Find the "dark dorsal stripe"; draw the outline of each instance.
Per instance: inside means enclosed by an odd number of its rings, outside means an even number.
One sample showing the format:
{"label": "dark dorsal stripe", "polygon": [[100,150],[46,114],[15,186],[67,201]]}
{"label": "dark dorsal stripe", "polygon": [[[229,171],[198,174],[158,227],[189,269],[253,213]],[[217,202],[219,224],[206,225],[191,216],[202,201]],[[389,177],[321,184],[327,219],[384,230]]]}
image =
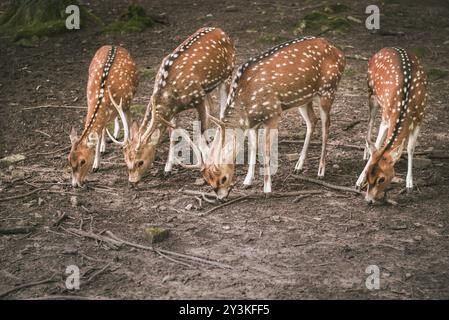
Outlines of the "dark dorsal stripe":
{"label": "dark dorsal stripe", "polygon": [[80,137],[79,141],[81,141],[85,135],[89,132],[96,119],[99,109],[104,97],[105,91],[104,89],[106,84],[106,81],[110,72],[113,63],[116,56],[117,50],[117,46],[111,46],[108,53],[105,64],[104,63],[103,72],[100,81],[100,88],[98,92],[98,98],[92,115],[87,126]]}
{"label": "dark dorsal stripe", "polygon": [[216,29],[214,27],[202,28],[189,38],[186,42],[182,44],[169,55],[168,55],[160,69],[160,79],[158,84],[159,88],[163,88],[166,84],[166,81],[168,77],[168,73],[171,66],[174,62],[182,53],[188,49],[197,41],[203,36]]}
{"label": "dark dorsal stripe", "polygon": [[258,56],[250,58],[250,59],[239,67],[232,81],[231,86],[231,90],[228,96],[226,105],[225,114],[231,106],[233,101],[235,97],[237,86],[238,88],[238,83],[245,71],[250,67],[264,59],[271,56],[280,50],[291,45],[307,40],[316,38],[311,36],[305,36],[307,37],[302,37],[291,40],[278,45],[271,48],[262,53]]}
{"label": "dark dorsal stripe", "polygon": [[[393,47],[394,51],[395,49],[399,55],[401,62],[401,69],[403,77],[403,87],[401,91],[402,95],[399,108],[399,115],[392,134],[388,139],[386,144],[383,151],[389,150],[397,139],[403,127],[407,112],[409,107],[408,105],[412,80],[412,68],[411,63],[409,57],[407,53],[404,49],[397,47]],[[394,108],[398,107],[395,104]]]}

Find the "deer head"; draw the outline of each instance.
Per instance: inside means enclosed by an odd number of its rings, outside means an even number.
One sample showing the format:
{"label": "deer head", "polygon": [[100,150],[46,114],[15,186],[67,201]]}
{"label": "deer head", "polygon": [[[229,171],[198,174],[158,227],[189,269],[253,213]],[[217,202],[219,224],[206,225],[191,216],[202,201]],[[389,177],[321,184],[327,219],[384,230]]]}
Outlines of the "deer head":
{"label": "deer head", "polygon": [[124,156],[128,171],[129,182],[136,185],[153,165],[157,146],[161,135],[161,129],[156,129],[146,133],[141,133],[135,121],[131,128],[131,138],[130,142],[124,146]]}
{"label": "deer head", "polygon": [[394,166],[396,162],[400,159],[402,152],[402,144],[393,149],[387,151],[385,148],[377,149],[370,140],[366,142],[370,148],[371,158],[367,171],[367,186],[366,201],[373,203],[377,201],[381,201],[385,198],[386,192],[391,183],[391,182],[395,175]]}
{"label": "deer head", "polygon": [[72,147],[68,157],[69,164],[71,168],[72,172],[72,187],[81,187],[89,170],[93,163],[95,154],[95,148],[98,142],[99,138],[97,133],[90,133],[86,138],[78,139],[76,131],[72,126],[72,130],[70,135],[70,139]]}
{"label": "deer head", "polygon": [[198,161],[196,165],[181,165],[188,168],[199,168],[205,181],[211,186],[216,194],[218,199],[222,200],[226,199],[234,185],[235,161],[237,146],[237,140],[234,134],[226,136],[225,126],[223,122],[210,115],[207,116],[218,125],[214,140],[209,148],[203,135],[200,137],[198,145],[194,144],[186,134],[181,133],[186,140],[190,143]]}

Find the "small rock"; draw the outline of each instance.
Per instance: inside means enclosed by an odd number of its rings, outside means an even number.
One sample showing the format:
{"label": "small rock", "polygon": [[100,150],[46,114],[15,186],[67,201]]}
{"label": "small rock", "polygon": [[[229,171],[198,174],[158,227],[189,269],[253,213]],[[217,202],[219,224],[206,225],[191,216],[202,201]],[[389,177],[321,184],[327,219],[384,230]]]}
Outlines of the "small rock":
{"label": "small rock", "polygon": [[432,164],[432,163],[431,159],[425,158],[414,158],[413,161],[413,167],[417,169],[425,169],[431,166]]}
{"label": "small rock", "polygon": [[38,206],[41,206],[45,201],[41,198],[39,196],[38,201]]}
{"label": "small rock", "polygon": [[323,219],[319,217],[313,217],[313,219],[317,221],[321,221]]}
{"label": "small rock", "polygon": [[272,216],[271,219],[272,221],[277,222],[281,222],[281,217],[278,215],[274,215],[276,216]]}
{"label": "small rock", "polygon": [[192,209],[193,205],[194,204],[189,203],[191,204],[189,204],[184,208],[189,211]]}
{"label": "small rock", "polygon": [[168,275],[164,277],[163,276],[162,283],[164,283],[170,281],[172,281],[176,279],[177,278],[173,275]]}
{"label": "small rock", "polygon": [[37,201],[35,200],[30,200],[32,201],[23,204],[25,207],[30,208],[37,204]]}
{"label": "small rock", "polygon": [[78,197],[76,196],[72,196],[71,195],[70,200],[72,207],[77,207],[79,205],[78,201]]}
{"label": "small rock", "polygon": [[20,154],[15,154],[8,156],[1,159],[0,158],[0,163],[11,164],[21,161],[25,160],[26,158],[24,155]]}
{"label": "small rock", "polygon": [[406,273],[405,275],[406,279],[408,279],[412,277],[412,274],[410,273]]}
{"label": "small rock", "polygon": [[213,17],[213,14],[207,14],[206,17],[211,18],[209,17]]}
{"label": "small rock", "polygon": [[152,243],[162,242],[163,241],[169,237],[169,230],[158,227],[148,227],[144,229],[144,230],[146,238]]}
{"label": "small rock", "polygon": [[420,223],[414,223],[414,226],[417,227],[422,227],[422,224]]}
{"label": "small rock", "polygon": [[221,227],[225,230],[229,230],[232,228],[228,225],[224,225]]}
{"label": "small rock", "polygon": [[339,169],[341,167],[337,164],[334,164],[332,167],[335,169]]}
{"label": "small rock", "polygon": [[233,5],[230,5],[226,7],[225,10],[227,12],[237,12],[238,10],[237,6]]}
{"label": "small rock", "polygon": [[423,239],[423,237],[419,235],[415,236],[413,239],[416,241],[422,241]]}
{"label": "small rock", "polygon": [[288,161],[295,161],[299,159],[299,154],[297,153],[293,153],[289,154],[286,154],[286,157]]}
{"label": "small rock", "polygon": [[34,215],[34,217],[38,219],[42,218],[42,215],[38,214],[40,213],[35,212]]}
{"label": "small rock", "polygon": [[164,206],[160,206],[159,209],[161,211],[166,211],[167,209],[168,208]]}

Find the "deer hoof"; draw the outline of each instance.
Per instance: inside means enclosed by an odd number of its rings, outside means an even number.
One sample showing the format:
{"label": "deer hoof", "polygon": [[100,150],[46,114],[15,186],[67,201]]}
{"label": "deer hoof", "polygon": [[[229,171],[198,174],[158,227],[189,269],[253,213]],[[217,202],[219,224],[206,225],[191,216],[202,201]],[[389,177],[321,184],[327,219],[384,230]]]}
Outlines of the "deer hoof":
{"label": "deer hoof", "polygon": [[97,171],[98,173],[99,169],[97,166],[96,168],[92,168],[92,172],[96,173]]}

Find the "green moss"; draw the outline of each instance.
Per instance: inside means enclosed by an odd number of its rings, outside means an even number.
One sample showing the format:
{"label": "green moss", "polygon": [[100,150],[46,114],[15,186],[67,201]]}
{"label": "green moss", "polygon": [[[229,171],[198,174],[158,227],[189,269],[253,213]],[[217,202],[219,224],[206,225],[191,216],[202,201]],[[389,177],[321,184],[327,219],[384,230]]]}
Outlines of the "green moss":
{"label": "green moss", "polygon": [[[313,32],[330,30],[342,32],[343,31],[347,31],[351,26],[351,22],[345,17],[333,14],[335,11],[330,7],[326,7],[321,10],[316,10],[306,15],[299,21],[295,27],[294,32],[296,34],[301,34],[305,32]],[[335,7],[339,10],[341,10],[341,7]]]}
{"label": "green moss", "polygon": [[136,118],[143,118],[144,115],[146,111],[146,105],[134,105],[130,107],[132,115]]}
{"label": "green moss", "polygon": [[410,49],[411,52],[417,56],[417,57],[422,58],[426,55],[427,55],[428,51],[426,48],[422,47],[414,47]]}
{"label": "green moss", "polygon": [[157,71],[155,69],[151,68],[144,68],[140,70],[140,77],[143,78],[147,79],[151,79],[156,76]]}
{"label": "green moss", "polygon": [[446,77],[449,75],[449,71],[447,70],[436,68],[431,68],[428,72],[428,79],[431,81],[435,81]]}
{"label": "green moss", "polygon": [[[27,43],[26,39],[31,40],[36,37],[44,37],[51,36],[65,32],[72,31],[66,28],[65,23],[68,16],[65,12],[67,6],[72,5],[77,5],[77,0],[18,0],[12,2],[3,13],[0,17],[0,33],[10,36],[18,43],[23,45]],[[100,24],[101,20],[89,11],[83,6],[79,6],[80,10],[80,18],[82,25],[87,25],[91,23]]]}
{"label": "green moss", "polygon": [[141,6],[135,5],[131,5],[127,7],[127,11],[120,15],[118,19],[105,27],[103,31],[107,33],[116,32],[138,32],[142,31],[147,28],[150,28],[154,26],[154,21],[150,17],[146,15],[145,10]]}

